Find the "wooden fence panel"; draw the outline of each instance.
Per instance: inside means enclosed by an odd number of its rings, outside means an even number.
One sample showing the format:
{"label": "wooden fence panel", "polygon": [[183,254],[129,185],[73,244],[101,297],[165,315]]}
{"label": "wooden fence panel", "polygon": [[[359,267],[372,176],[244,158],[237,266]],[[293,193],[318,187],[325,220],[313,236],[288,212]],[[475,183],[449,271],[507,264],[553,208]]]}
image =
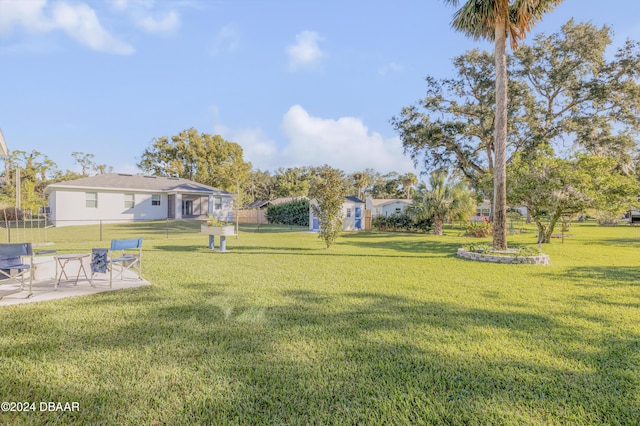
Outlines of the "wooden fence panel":
{"label": "wooden fence panel", "polygon": [[237,219],[238,223],[259,224],[267,224],[266,214],[266,210],[262,209],[248,209],[246,210],[239,210],[235,213],[237,213]]}

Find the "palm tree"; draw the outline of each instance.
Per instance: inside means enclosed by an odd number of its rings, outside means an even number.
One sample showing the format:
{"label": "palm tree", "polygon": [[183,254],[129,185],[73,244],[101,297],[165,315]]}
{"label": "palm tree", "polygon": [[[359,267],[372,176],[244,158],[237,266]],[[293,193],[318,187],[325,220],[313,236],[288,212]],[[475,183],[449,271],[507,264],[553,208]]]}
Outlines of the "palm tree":
{"label": "palm tree", "polygon": [[[494,153],[495,151],[494,179],[493,220],[494,224],[493,247],[502,250],[507,248],[506,185],[506,148],[507,126],[507,88],[508,82],[506,60],[506,42],[509,38],[512,49],[517,49],[519,41],[524,39],[531,26],[541,19],[544,14],[559,4],[563,0],[467,0],[464,4],[454,15],[451,27],[476,39],[482,38],[494,41],[495,45],[494,52],[496,71],[496,100]],[[443,0],[457,8],[461,0]]]}
{"label": "palm tree", "polygon": [[462,182],[451,182],[443,172],[435,172],[431,174],[429,183],[430,189],[422,185],[418,189],[414,197],[413,204],[407,208],[407,212],[411,215],[418,218],[432,218],[434,223],[434,235],[443,235],[443,225],[445,220],[467,220],[469,216],[475,212],[476,206],[473,194],[470,192]]}
{"label": "palm tree", "polygon": [[358,191],[358,198],[361,199],[366,193],[366,188],[373,184],[373,178],[372,174],[368,168],[367,170],[360,172],[356,172],[351,175],[351,178]]}
{"label": "palm tree", "polygon": [[401,176],[400,179],[402,185],[407,199],[411,199],[411,187],[417,184],[418,180],[416,175],[410,172],[406,174]]}

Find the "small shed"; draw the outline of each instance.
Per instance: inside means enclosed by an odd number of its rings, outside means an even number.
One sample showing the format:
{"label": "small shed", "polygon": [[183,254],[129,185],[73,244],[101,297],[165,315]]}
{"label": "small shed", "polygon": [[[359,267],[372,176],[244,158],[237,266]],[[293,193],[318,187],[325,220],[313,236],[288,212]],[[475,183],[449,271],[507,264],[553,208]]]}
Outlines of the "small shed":
{"label": "small shed", "polygon": [[[342,231],[358,231],[364,229],[364,214],[365,202],[354,196],[347,196],[342,206],[342,214],[343,222]],[[309,229],[315,231],[320,231],[320,222],[318,217],[316,216],[312,206],[317,205],[317,201],[315,199],[310,201],[309,224]]]}

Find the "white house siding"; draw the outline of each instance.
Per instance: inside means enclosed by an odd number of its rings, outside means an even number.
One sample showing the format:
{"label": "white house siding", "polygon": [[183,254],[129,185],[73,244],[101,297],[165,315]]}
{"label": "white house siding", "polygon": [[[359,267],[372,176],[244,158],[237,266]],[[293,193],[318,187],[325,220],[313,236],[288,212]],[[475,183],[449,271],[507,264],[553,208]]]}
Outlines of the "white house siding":
{"label": "white house siding", "polygon": [[[111,223],[144,220],[155,220],[167,218],[168,198],[166,194],[160,194],[160,206],[152,205],[152,194],[129,191],[126,194],[134,194],[134,208],[125,208],[125,193],[120,191],[90,190],[59,190],[50,194],[49,203],[51,207],[51,216],[56,227],[75,225],[83,225],[101,223]],[[86,207],[87,192],[97,192],[97,207]],[[65,218],[64,221],[57,218]]]}
{"label": "white house siding", "polygon": [[393,199],[372,199],[371,197],[367,197],[366,206],[367,210],[372,210],[372,218],[379,215],[386,216],[390,216],[398,213],[398,208],[401,214],[404,210],[413,203],[409,200]]}
{"label": "white house siding", "polygon": [[[209,210],[213,216],[215,216],[217,220],[224,221],[233,221],[233,198],[221,196],[210,196]],[[221,197],[221,209],[216,209],[215,202],[216,197]]]}

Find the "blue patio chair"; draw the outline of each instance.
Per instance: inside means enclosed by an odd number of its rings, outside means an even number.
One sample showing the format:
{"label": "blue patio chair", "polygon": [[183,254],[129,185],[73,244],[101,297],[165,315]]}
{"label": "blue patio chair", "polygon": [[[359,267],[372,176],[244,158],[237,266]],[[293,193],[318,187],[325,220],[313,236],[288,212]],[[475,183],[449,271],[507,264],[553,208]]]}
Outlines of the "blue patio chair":
{"label": "blue patio chair", "polygon": [[31,243],[17,243],[15,244],[9,243],[7,244],[0,244],[0,284],[11,284],[18,285],[19,288],[6,291],[0,293],[0,299],[5,296],[23,291],[25,287],[25,275],[28,274],[29,282],[29,292],[27,297],[32,296],[33,268],[33,255]]}
{"label": "blue patio chair", "polygon": [[109,263],[110,277],[110,288],[112,285],[114,268],[119,265],[119,271],[115,278],[125,279],[124,276],[125,271],[132,271],[136,273],[139,280],[142,280],[141,274],[142,256],[142,238],[135,238],[137,239],[117,240],[112,240],[111,242]]}

